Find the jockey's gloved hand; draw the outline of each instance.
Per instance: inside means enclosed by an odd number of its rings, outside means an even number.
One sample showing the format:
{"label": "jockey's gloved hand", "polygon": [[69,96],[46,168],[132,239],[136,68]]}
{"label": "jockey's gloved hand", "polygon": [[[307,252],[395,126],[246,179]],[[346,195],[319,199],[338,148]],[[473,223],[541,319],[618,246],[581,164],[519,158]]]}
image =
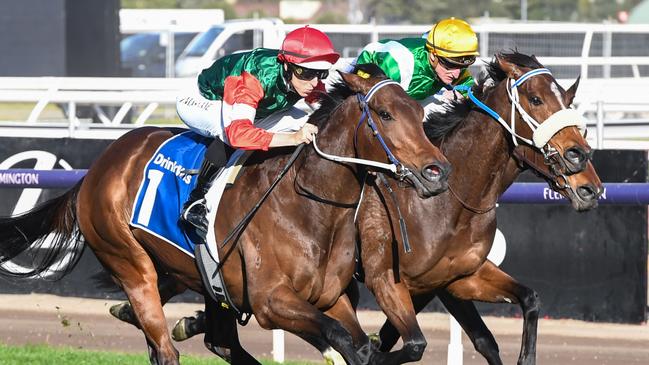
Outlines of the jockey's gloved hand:
{"label": "jockey's gloved hand", "polygon": [[455,90],[446,90],[442,93],[442,97],[447,100],[452,100],[457,101],[463,99],[464,97],[462,94]]}
{"label": "jockey's gloved hand", "polygon": [[309,144],[314,138],[318,131],[317,126],[307,123],[298,131],[293,134],[295,141],[295,145],[300,145],[298,144],[304,143]]}

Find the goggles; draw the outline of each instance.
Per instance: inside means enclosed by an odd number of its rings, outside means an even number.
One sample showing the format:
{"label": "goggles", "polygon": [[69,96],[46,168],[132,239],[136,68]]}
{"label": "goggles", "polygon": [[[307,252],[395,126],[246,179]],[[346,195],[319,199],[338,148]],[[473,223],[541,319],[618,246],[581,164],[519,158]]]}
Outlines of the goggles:
{"label": "goggles", "polygon": [[292,74],[299,79],[305,81],[309,81],[317,78],[321,80],[327,78],[329,74],[329,70],[320,70],[305,68],[294,64],[288,63],[288,67]]}
{"label": "goggles", "polygon": [[440,63],[444,68],[449,70],[454,69],[459,69],[468,67],[474,63],[477,57],[473,55],[469,55],[467,56],[456,57],[450,58],[446,57],[436,56]]}

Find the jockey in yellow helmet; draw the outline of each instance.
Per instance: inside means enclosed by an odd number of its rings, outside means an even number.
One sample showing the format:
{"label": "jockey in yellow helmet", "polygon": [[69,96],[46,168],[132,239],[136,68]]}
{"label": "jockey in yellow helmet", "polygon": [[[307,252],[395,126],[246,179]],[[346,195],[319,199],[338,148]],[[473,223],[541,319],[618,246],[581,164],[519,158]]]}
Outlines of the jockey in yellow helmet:
{"label": "jockey in yellow helmet", "polygon": [[433,25],[426,38],[406,38],[398,40],[387,39],[367,45],[360,54],[353,64],[371,63],[380,67],[389,78],[399,82],[411,97],[421,101],[435,95],[447,99],[454,98],[459,95],[452,91],[453,86],[462,84],[471,85],[475,82],[468,69],[475,61],[479,54],[477,36],[469,24],[463,20],[455,18],[444,19]]}

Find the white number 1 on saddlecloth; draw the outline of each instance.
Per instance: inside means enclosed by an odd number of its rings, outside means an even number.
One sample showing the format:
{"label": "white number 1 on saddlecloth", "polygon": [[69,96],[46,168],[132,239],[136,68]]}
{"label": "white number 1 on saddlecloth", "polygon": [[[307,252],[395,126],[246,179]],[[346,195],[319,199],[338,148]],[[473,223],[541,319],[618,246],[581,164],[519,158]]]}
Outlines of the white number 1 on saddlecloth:
{"label": "white number 1 on saddlecloth", "polygon": [[137,220],[137,224],[138,223],[144,226],[148,226],[152,212],[157,192],[157,189],[164,175],[163,171],[155,170],[149,170],[147,176],[149,181],[140,209]]}

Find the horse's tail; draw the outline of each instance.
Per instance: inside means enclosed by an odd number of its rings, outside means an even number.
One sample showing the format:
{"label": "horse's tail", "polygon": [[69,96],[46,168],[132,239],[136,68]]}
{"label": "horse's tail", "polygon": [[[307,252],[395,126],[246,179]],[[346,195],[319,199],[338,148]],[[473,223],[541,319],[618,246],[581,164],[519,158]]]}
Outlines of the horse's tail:
{"label": "horse's tail", "polygon": [[82,236],[79,229],[76,208],[77,197],[81,184],[81,180],[71,190],[60,196],[44,203],[23,214],[11,217],[0,217],[0,275],[23,278],[34,277],[40,277],[52,280],[58,280],[72,270],[80,258],[84,248]]}

